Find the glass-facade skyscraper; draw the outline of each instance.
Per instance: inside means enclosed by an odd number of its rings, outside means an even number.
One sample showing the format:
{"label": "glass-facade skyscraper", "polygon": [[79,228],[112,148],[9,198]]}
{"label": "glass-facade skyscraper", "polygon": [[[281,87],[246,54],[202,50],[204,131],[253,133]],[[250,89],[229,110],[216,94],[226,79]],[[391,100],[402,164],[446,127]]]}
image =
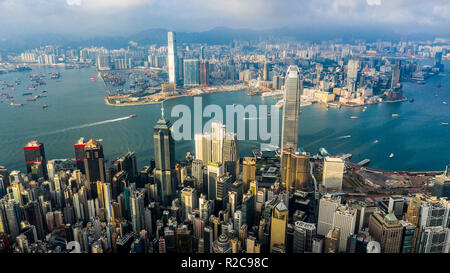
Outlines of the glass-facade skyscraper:
{"label": "glass-facade skyscraper", "polygon": [[169,77],[169,83],[177,83],[178,75],[178,66],[177,59],[176,42],[175,33],[173,32],[168,32],[168,58],[167,63],[168,61]]}
{"label": "glass-facade skyscraper", "polygon": [[197,59],[186,59],[185,58],[183,67],[184,69],[184,86],[187,87],[197,86],[200,85],[200,61]]}
{"label": "glass-facade skyscraper", "polygon": [[303,88],[299,70],[298,66],[289,66],[286,76],[285,84],[284,97],[284,105],[282,119],[282,138],[281,149],[286,150],[297,151],[298,141],[298,129],[300,105],[300,101],[301,93]]}

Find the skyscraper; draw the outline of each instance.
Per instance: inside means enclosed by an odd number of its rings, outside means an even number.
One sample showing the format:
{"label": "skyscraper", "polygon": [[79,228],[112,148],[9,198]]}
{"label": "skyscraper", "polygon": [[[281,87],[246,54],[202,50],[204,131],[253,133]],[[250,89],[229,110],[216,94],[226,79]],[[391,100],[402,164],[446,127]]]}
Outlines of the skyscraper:
{"label": "skyscraper", "polygon": [[[44,179],[48,179],[47,170],[47,166],[44,147],[44,144],[40,143],[37,141],[30,141],[23,147],[24,151],[27,170],[28,175],[32,173],[33,179],[37,179],[42,176]],[[33,169],[35,169],[34,174],[33,173]]]}
{"label": "skyscraper", "polygon": [[178,64],[177,57],[176,42],[175,33],[173,32],[168,32],[168,59],[169,79],[169,83],[172,83],[177,84],[178,78]]}
{"label": "skyscraper", "polygon": [[77,168],[78,169],[84,174],[85,172],[85,168],[84,163],[86,156],[85,151],[85,147],[86,143],[84,139],[85,138],[80,138],[74,145],[75,157]]}
{"label": "skyscraper", "polygon": [[223,147],[224,141],[226,134],[226,126],[223,124],[219,122],[214,122],[211,124],[212,146],[212,162],[216,162],[223,163]]}
{"label": "skyscraper", "polygon": [[334,213],[340,204],[341,200],[339,196],[336,197],[328,195],[326,195],[320,199],[319,208],[318,223],[317,230],[317,234],[321,235],[326,236],[329,230],[332,228],[333,224]]}
{"label": "skyscraper", "polygon": [[254,181],[256,177],[256,159],[252,157],[246,157],[243,159],[242,174],[242,179],[244,187],[244,192],[248,192],[250,182]]}
{"label": "skyscraper", "polygon": [[395,60],[395,64],[392,72],[391,89],[395,89],[398,85],[400,83],[401,67],[401,61],[399,60]]}
{"label": "skyscraper", "polygon": [[171,134],[171,128],[172,124],[164,118],[164,113],[162,108],[162,116],[153,129],[155,156],[155,161],[154,178],[158,188],[158,196],[163,206],[169,206],[176,194],[176,184],[175,163],[175,147],[174,140]]}
{"label": "skyscraper", "polygon": [[200,85],[205,86],[209,85],[209,62],[205,60],[202,60],[200,64]]}
{"label": "skyscraper", "polygon": [[211,138],[211,134],[206,133],[204,134],[195,134],[195,153],[196,159],[200,160],[202,161],[204,166],[208,165],[212,160],[211,155],[212,155],[211,148],[212,143]]}
{"label": "skyscraper", "polygon": [[218,180],[224,173],[223,166],[221,163],[211,162],[208,166],[207,172],[208,176],[208,200],[215,200],[216,198],[216,185]]}
{"label": "skyscraper", "polygon": [[99,181],[104,182],[106,181],[106,177],[105,162],[102,145],[98,141],[91,139],[86,143],[85,148],[85,159],[84,163],[87,181],[91,183]]}
{"label": "skyscraper", "polygon": [[351,235],[355,233],[356,221],[357,216],[356,209],[346,206],[341,206],[337,208],[334,214],[333,221],[333,227],[337,227],[340,228],[339,248],[339,252],[346,252],[347,248],[348,238]]}
{"label": "skyscraper", "polygon": [[284,98],[284,103],[282,119],[282,134],[281,151],[290,150],[296,153],[298,146],[298,132],[299,124],[300,102],[301,95],[303,88],[303,84],[300,78],[300,72],[297,66],[289,66],[287,71],[285,83]]}
{"label": "skyscraper", "polygon": [[358,79],[359,64],[359,60],[356,60],[353,59],[349,60],[347,68],[347,85],[350,92],[352,92],[356,91],[356,86]]}
{"label": "skyscraper", "polygon": [[344,162],[341,158],[335,157],[326,157],[324,160],[323,175],[323,179],[322,184],[327,191],[342,191],[342,183],[345,166]]}
{"label": "skyscraper", "polygon": [[403,231],[403,227],[394,214],[394,213],[385,214],[379,211],[376,211],[371,215],[369,223],[369,230],[370,234],[376,241],[380,243],[382,253],[401,253],[401,247]]}
{"label": "skyscraper", "polygon": [[286,246],[286,234],[288,215],[288,209],[282,200],[280,200],[273,210],[271,220],[271,227],[270,250],[271,253],[274,245],[281,245]]}
{"label": "skyscraper", "polygon": [[197,59],[186,59],[184,60],[183,69],[183,76],[184,86],[187,87],[192,87],[200,85],[200,61]]}
{"label": "skyscraper", "polygon": [[283,151],[281,159],[282,159],[282,164],[281,162],[282,169],[281,173],[282,179],[281,178],[283,188],[293,194],[296,190],[305,190],[308,181],[310,164],[309,163],[310,154],[308,153],[300,154],[299,152],[293,153],[287,151]]}
{"label": "skyscraper", "polygon": [[239,176],[239,152],[237,136],[235,133],[226,133],[225,140],[224,138],[223,145],[223,157],[222,157],[225,170],[225,172],[229,172],[231,176],[235,179]]}

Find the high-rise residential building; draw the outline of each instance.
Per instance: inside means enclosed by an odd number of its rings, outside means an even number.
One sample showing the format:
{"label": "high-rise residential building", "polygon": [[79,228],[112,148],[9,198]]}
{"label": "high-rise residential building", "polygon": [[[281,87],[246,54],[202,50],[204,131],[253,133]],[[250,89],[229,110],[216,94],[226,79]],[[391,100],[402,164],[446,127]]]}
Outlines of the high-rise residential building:
{"label": "high-rise residential building", "polygon": [[154,146],[155,154],[155,161],[154,178],[158,188],[158,196],[159,200],[163,206],[169,206],[176,195],[176,188],[175,159],[175,144],[171,132],[172,123],[164,118],[163,108],[162,110],[162,116],[153,129]]}
{"label": "high-rise residential building", "polygon": [[110,56],[105,54],[100,54],[98,55],[97,56],[96,65],[98,70],[102,71],[106,70],[110,70]]}
{"label": "high-rise residential building", "polygon": [[358,80],[359,68],[359,60],[354,59],[350,59],[352,60],[349,60],[347,68],[347,86],[350,92],[355,92],[356,90],[356,85]]}
{"label": "high-rise residential building", "polygon": [[178,80],[178,64],[177,55],[176,42],[175,33],[173,32],[168,32],[168,60],[167,60],[169,72],[169,83],[172,83],[177,84]]}
{"label": "high-rise residential building", "polygon": [[106,177],[105,162],[102,145],[97,141],[91,138],[85,145],[84,150],[85,148],[85,157],[84,166],[86,174],[86,178],[89,183],[93,183],[99,181],[104,182],[106,181]]}
{"label": "high-rise residential building", "polygon": [[393,212],[386,214],[380,211],[376,211],[371,215],[369,223],[369,233],[376,241],[380,243],[382,253],[400,253],[403,233],[403,227],[396,217]]}
{"label": "high-rise residential building", "polygon": [[273,245],[281,245],[286,246],[286,234],[288,215],[288,209],[284,203],[285,202],[281,199],[272,211],[271,222],[270,229],[271,227],[270,240],[270,252],[273,252]]}
{"label": "high-rise residential building", "polygon": [[202,60],[200,63],[200,85],[205,86],[209,85],[209,62],[205,60]]}
{"label": "high-rise residential building", "polygon": [[309,162],[310,154],[308,153],[301,153],[297,152],[293,153],[288,151],[283,151],[281,158],[282,161],[281,166],[282,167],[281,174],[282,187],[288,192],[293,193],[297,190],[304,190],[306,189],[309,177],[309,170],[310,166]]}
{"label": "high-rise residential building", "polygon": [[183,65],[183,76],[184,86],[187,87],[192,87],[199,86],[200,84],[200,61],[197,59],[185,59]]}
{"label": "high-rise residential building", "polygon": [[393,89],[397,88],[400,82],[401,70],[401,61],[397,59],[395,62],[394,67],[392,73],[391,85],[391,89]]}
{"label": "high-rise residential building", "polygon": [[210,162],[207,168],[208,188],[208,192],[207,196],[208,200],[215,200],[216,198],[216,186],[218,179],[224,175],[224,171],[222,163]]}
{"label": "high-rise residential building", "polygon": [[312,223],[308,223],[301,221],[296,221],[294,226],[293,251],[295,253],[299,253],[310,252],[312,251],[313,239],[315,235],[316,237],[316,225]]}
{"label": "high-rise residential building", "polygon": [[328,191],[342,191],[342,183],[345,166],[345,162],[341,158],[335,157],[327,157],[324,159],[323,176],[322,186]]}
{"label": "high-rise residential building", "polygon": [[269,81],[270,77],[270,73],[272,70],[272,64],[267,62],[264,63],[263,72],[263,80],[265,81]]}
{"label": "high-rise residential building", "polygon": [[341,202],[341,198],[338,196],[325,195],[320,199],[319,204],[318,224],[317,229],[317,234],[324,236],[328,235],[328,231],[333,227],[333,222],[334,214],[336,210],[339,206]]}
{"label": "high-rise residential building", "polygon": [[48,178],[47,171],[47,164],[45,155],[44,144],[40,143],[37,141],[30,141],[24,146],[24,150],[27,172],[29,174],[31,174],[33,179],[43,178],[46,179]]}
{"label": "high-rise residential building", "polygon": [[242,180],[244,188],[244,192],[247,192],[249,188],[250,183],[256,179],[256,158],[252,157],[246,157],[243,159],[242,166]]}
{"label": "high-rise residential building", "polygon": [[85,150],[86,140],[82,137],[74,144],[75,158],[78,171],[79,169],[84,175],[85,171],[85,169],[84,162],[86,157]]}
{"label": "high-rise residential building", "polygon": [[300,77],[300,72],[298,66],[289,66],[286,76],[285,82],[284,99],[283,98],[284,104],[282,118],[282,126],[281,151],[288,150],[293,152],[297,151],[298,145],[299,113],[300,115],[300,100],[303,89],[303,83]]}
{"label": "high-rise residential building", "polygon": [[339,252],[346,252],[347,248],[348,238],[351,235],[355,233],[356,219],[357,214],[355,209],[347,206],[342,205],[337,208],[334,214],[333,223],[333,227],[337,227],[340,229],[339,246]]}

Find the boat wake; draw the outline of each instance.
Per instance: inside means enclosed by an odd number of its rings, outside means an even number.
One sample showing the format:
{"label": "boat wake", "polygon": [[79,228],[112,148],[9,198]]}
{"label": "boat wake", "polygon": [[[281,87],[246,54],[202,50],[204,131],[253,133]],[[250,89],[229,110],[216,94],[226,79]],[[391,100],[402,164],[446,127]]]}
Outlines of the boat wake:
{"label": "boat wake", "polygon": [[351,135],[344,135],[346,136],[342,136],[335,138],[338,139],[342,139],[351,138]]}
{"label": "boat wake", "polygon": [[117,119],[108,120],[97,122],[80,125],[58,130],[53,131],[43,134],[42,134],[38,136],[43,136],[48,135],[62,133],[73,130],[85,128],[89,127],[96,126],[104,124],[116,122],[132,118],[130,116],[126,116],[126,117],[117,118]]}

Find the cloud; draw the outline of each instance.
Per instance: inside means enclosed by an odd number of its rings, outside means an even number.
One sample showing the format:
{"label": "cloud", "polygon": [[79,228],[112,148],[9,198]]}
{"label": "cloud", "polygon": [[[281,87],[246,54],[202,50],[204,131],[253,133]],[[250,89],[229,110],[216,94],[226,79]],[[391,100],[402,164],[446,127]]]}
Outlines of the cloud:
{"label": "cloud", "polygon": [[125,0],[0,0],[0,32],[8,33],[56,32],[83,35],[120,34],[133,33],[150,28],[168,28],[180,31],[203,31],[218,26],[237,28],[268,29],[287,26],[302,28],[319,25],[325,27],[329,26],[338,27],[368,26],[393,29],[399,32],[408,31],[421,31],[446,32],[450,23],[450,1],[444,0],[289,0]]}

